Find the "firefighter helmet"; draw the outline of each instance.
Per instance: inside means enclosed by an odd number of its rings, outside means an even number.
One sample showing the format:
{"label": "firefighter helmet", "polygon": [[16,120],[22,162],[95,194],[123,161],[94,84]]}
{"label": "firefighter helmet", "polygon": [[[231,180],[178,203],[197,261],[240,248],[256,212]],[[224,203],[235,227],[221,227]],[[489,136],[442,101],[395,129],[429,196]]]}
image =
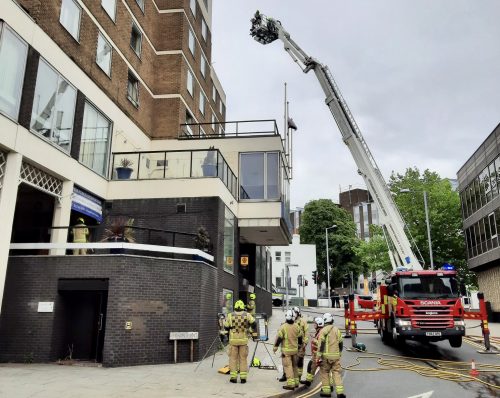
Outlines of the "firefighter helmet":
{"label": "firefighter helmet", "polygon": [[234,305],[234,309],[237,311],[243,311],[245,308],[245,306],[242,300],[237,300],[239,301],[236,301]]}
{"label": "firefighter helmet", "polygon": [[78,223],[85,223],[85,220],[81,217],[80,216],[77,220]]}
{"label": "firefighter helmet", "polygon": [[294,308],[293,306],[293,311],[295,315],[296,318],[300,316],[301,316],[300,308],[296,306]]}
{"label": "firefighter helmet", "polygon": [[256,294],[255,293],[251,293],[249,297],[250,297],[251,300],[255,300],[256,298]]}
{"label": "firefighter helmet", "polygon": [[324,321],[322,317],[316,317],[314,320],[315,324],[316,322],[317,327],[323,327],[324,325]]}
{"label": "firefighter helmet", "polygon": [[333,317],[331,313],[325,313],[323,316],[324,325],[325,324],[333,324],[334,322]]}
{"label": "firefighter helmet", "polygon": [[229,293],[229,292],[225,294],[225,298],[228,300],[230,300],[232,297],[232,293]]}
{"label": "firefighter helmet", "polygon": [[295,317],[294,314],[295,313],[291,310],[287,310],[285,316],[285,320],[288,322],[293,321]]}

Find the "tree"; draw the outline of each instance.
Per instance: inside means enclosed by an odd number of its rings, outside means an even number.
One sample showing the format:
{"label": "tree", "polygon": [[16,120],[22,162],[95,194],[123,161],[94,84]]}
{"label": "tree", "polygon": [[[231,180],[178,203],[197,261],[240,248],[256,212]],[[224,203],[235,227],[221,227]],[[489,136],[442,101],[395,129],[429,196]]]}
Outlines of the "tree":
{"label": "tree", "polygon": [[387,242],[386,241],[381,227],[376,225],[370,225],[371,239],[368,241],[361,240],[359,245],[355,251],[365,276],[369,273],[381,270],[383,271],[390,272],[392,268],[388,252]]}
{"label": "tree", "polygon": [[[392,193],[412,236],[424,259],[426,269],[430,263],[425,214],[423,192],[426,191],[428,196],[428,205],[434,263],[436,268],[445,263],[449,263],[455,265],[462,280],[468,285],[477,286],[475,274],[468,269],[466,259],[465,240],[463,234],[460,200],[458,192],[453,190],[449,180],[442,178],[436,173],[427,169],[422,173],[416,168],[408,168],[404,174],[392,173],[389,183]],[[400,191],[409,189],[409,193]]]}
{"label": "tree", "polygon": [[330,286],[340,286],[344,275],[352,271],[357,275],[362,271],[360,266],[356,263],[355,250],[359,242],[356,236],[356,228],[351,215],[337,205],[331,199],[319,199],[308,202],[304,209],[301,222],[300,231],[301,243],[316,245],[316,257],[319,274],[319,281],[326,281],[326,252],[325,229],[334,225],[338,226],[334,229],[330,229],[328,237],[330,268]]}

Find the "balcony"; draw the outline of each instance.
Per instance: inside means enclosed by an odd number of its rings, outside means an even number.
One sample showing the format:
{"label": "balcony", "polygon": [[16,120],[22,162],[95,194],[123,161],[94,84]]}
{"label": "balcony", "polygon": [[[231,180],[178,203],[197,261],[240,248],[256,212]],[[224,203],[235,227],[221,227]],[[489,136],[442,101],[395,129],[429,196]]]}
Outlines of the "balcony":
{"label": "balcony", "polygon": [[162,151],[140,152],[114,152],[112,155],[112,162],[113,166],[112,171],[111,180],[116,181],[160,180],[177,179],[212,178],[218,178],[223,182],[234,198],[237,198],[238,192],[238,186],[237,179],[234,173],[231,169],[219,150],[216,149],[200,150]]}
{"label": "balcony", "polygon": [[189,123],[181,124],[178,139],[203,139],[226,138],[272,137],[280,137],[279,130],[275,120],[248,120],[246,121],[216,122],[212,123]]}

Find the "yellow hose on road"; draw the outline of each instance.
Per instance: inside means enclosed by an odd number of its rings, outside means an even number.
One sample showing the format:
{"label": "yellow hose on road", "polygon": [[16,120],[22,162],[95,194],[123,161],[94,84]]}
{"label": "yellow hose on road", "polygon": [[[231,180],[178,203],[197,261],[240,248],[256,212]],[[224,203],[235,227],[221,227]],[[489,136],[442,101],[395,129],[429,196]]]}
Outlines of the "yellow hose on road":
{"label": "yellow hose on road", "polygon": [[[375,371],[398,370],[406,370],[415,372],[425,377],[432,377],[459,383],[473,382],[477,382],[494,389],[500,390],[500,385],[493,384],[467,374],[457,373],[460,372],[468,372],[470,369],[470,364],[466,362],[462,362],[442,360],[418,358],[379,353],[372,353],[366,352],[367,355],[361,355],[355,358],[355,362],[350,365],[341,367],[347,371]],[[484,364],[476,363],[476,369],[480,372],[484,372],[495,373],[500,372],[500,365]],[[370,368],[359,368],[362,359],[376,359],[378,364],[382,367]],[[435,363],[436,367],[418,365],[410,361],[432,362]],[[351,352],[361,352],[354,349],[347,349]],[[450,367],[450,363],[460,367]],[[386,359],[382,357],[390,357],[390,359]]]}

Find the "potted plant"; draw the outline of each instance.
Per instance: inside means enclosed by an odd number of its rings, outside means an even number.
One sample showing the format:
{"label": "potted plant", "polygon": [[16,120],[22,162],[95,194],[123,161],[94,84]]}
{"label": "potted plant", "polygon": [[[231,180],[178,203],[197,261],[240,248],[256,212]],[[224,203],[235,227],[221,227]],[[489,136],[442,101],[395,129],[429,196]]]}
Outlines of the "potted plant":
{"label": "potted plant", "polygon": [[130,178],[133,171],[133,168],[130,167],[134,164],[133,163],[130,159],[126,158],[121,158],[120,162],[118,167],[116,167],[117,178],[120,179],[128,179]]}
{"label": "potted plant", "polygon": [[213,148],[215,147],[210,147],[208,151],[201,167],[202,167],[204,177],[205,176],[210,176],[214,177],[217,176],[217,162],[216,155],[217,151]]}
{"label": "potted plant", "polygon": [[[126,216],[122,216],[111,219],[108,224],[104,231],[101,241],[106,242],[135,242],[134,230],[135,229],[131,228],[134,222],[134,219],[125,217]],[[110,253],[115,254],[123,253],[123,249],[110,249]]]}
{"label": "potted plant", "polygon": [[209,252],[211,244],[210,236],[209,235],[207,230],[203,227],[199,227],[197,231],[197,233],[194,239],[195,248],[206,252]]}

